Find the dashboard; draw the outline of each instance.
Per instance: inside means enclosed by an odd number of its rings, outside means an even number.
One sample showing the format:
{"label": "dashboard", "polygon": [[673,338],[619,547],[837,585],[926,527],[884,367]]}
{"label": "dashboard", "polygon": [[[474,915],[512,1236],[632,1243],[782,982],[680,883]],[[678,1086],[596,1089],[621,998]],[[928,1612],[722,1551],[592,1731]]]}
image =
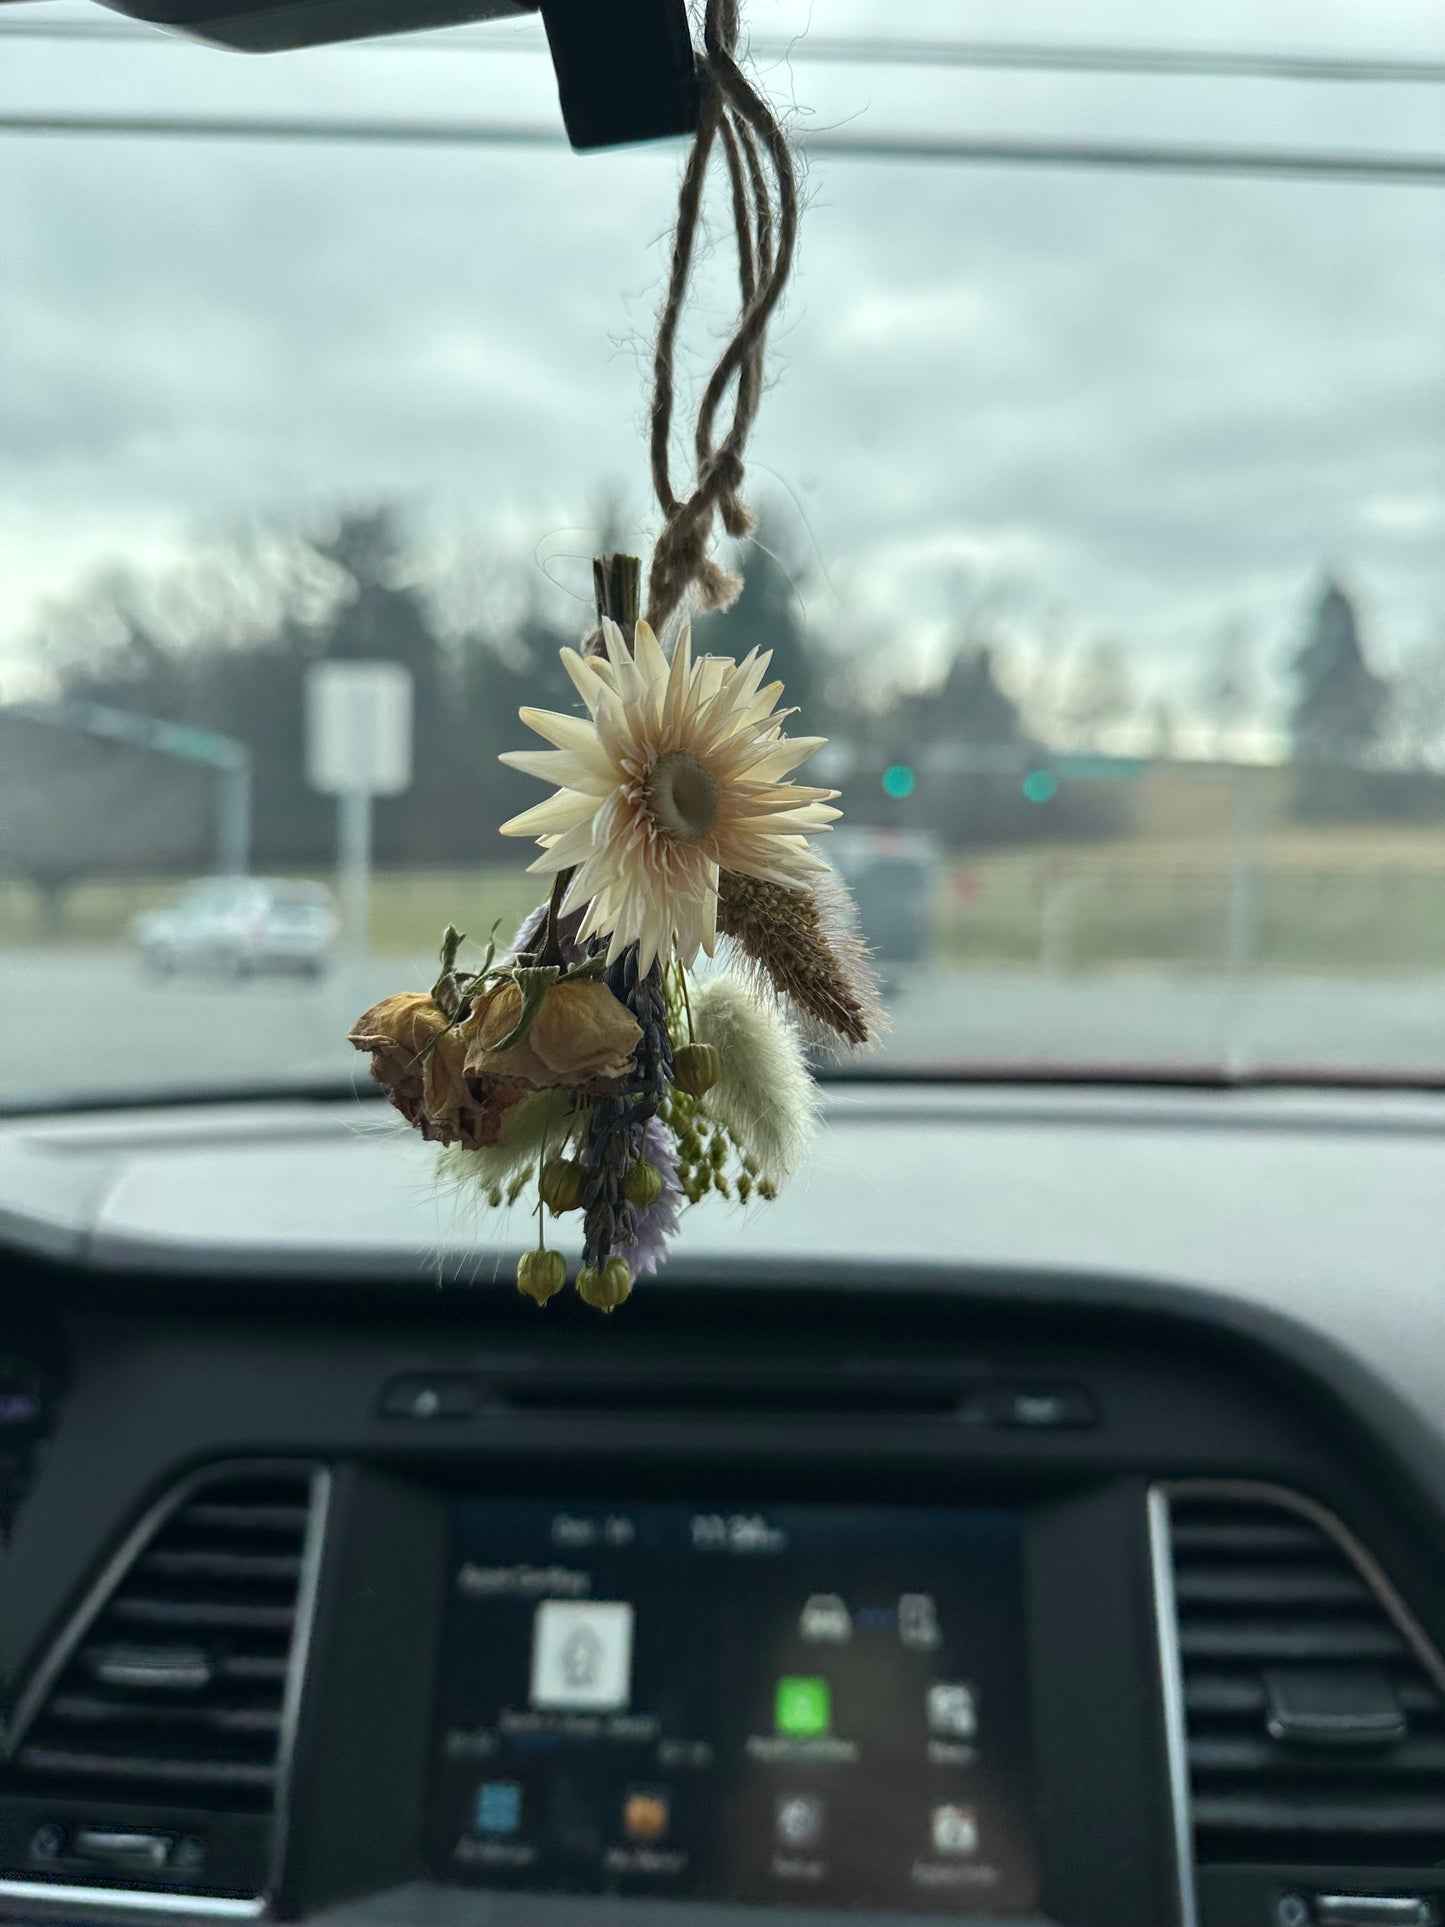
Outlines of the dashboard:
{"label": "dashboard", "polygon": [[407,1143],[357,1123],[358,1105],[315,1102],[19,1119],[0,1128],[0,1915],[13,1922],[279,1918],[350,1927],[817,1927],[953,1919],[1082,1927],[1295,1927],[1445,1920],[1445,1278],[1445,1104],[1365,1095],[894,1089],[835,1092],[818,1169],[794,1196],[748,1218],[699,1210],[671,1267],[609,1321],[564,1298],[540,1314],[443,1218]]}

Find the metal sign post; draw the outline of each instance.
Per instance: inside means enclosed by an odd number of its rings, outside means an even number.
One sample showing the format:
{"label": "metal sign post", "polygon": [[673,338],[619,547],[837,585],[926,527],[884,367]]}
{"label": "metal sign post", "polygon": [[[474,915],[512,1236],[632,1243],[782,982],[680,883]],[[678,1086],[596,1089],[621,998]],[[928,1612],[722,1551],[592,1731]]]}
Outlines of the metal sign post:
{"label": "metal sign post", "polygon": [[412,677],[403,665],[385,662],[336,661],[317,664],[308,672],[306,691],[307,776],[313,788],[338,797],[338,887],[349,945],[356,957],[365,957],[369,944],[373,797],[403,793],[412,781]]}

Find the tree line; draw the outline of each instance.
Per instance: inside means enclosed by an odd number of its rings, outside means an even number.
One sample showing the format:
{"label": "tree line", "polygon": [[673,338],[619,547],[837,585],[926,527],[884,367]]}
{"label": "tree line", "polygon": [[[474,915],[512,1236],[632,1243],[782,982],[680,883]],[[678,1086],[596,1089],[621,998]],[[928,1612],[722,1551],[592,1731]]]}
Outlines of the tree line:
{"label": "tree line", "polygon": [[[39,640],[58,695],[220,733],[247,746],[253,771],[253,861],[259,869],[324,869],[334,851],[334,804],[306,784],[303,692],[310,665],[325,660],[391,660],[408,668],[414,688],[415,780],[406,795],[377,803],[376,859],[394,866],[469,864],[518,855],[497,833],[499,823],[537,799],[536,785],[498,764],[498,752],[518,745],[521,704],[570,708],[576,699],[557,656],[587,625],[583,607],[573,624],[485,554],[442,559],[420,553],[399,512],[386,504],[199,550],[189,565],[158,577],[102,576],[48,617]],[[698,646],[733,653],[764,647],[806,722],[847,751],[838,775],[850,821],[926,829],[954,848],[1021,839],[1117,836],[1131,827],[1127,787],[1075,781],[1056,785],[1042,814],[1019,778],[1066,747],[1172,753],[1179,720],[1166,705],[1142,696],[1139,666],[1120,643],[1094,639],[1044,695],[1021,687],[1006,625],[981,597],[962,614],[936,677],[923,689],[900,686],[896,664],[865,648],[827,646],[807,623],[783,533],[774,522],[748,554],[744,593],[733,612],[698,624]],[[59,735],[0,708],[0,871],[27,877],[54,897],[80,876],[206,869],[213,838],[214,785],[204,771],[116,744]],[[1288,735],[1297,769],[1295,805],[1302,816],[1445,814],[1434,763],[1445,737],[1445,666],[1414,665],[1407,687],[1371,665],[1352,598],[1338,582],[1319,588],[1289,663]],[[1263,707],[1259,668],[1238,629],[1222,633],[1194,705],[1223,743]],[[913,782],[884,787],[883,772],[902,769]]]}

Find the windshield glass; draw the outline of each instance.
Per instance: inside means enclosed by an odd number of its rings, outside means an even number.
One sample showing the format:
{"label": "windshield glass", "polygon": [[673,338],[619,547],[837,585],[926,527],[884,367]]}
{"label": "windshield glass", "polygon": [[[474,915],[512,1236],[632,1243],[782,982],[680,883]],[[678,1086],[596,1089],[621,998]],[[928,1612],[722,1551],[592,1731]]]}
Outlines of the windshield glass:
{"label": "windshield glass", "polygon": [[[759,72],[789,113],[806,169],[807,221],[750,463],[758,532],[736,555],[747,585],[735,610],[697,626],[703,650],[772,649],[800,730],[831,738],[804,779],[837,786],[846,815],[829,843],[884,973],[892,1028],[873,1064],[940,1071],[1445,1073],[1445,14],[1423,0],[1222,0],[1180,14],[1134,1],[758,0],[747,10]],[[496,758],[527,743],[518,705],[569,706],[556,652],[589,625],[593,553],[647,550],[657,526],[644,449],[648,354],[683,148],[675,142],[576,157],[562,143],[554,77],[533,17],[258,59],[186,42],[76,0],[8,0],[0,20],[0,1100],[367,1079],[345,1030],[383,992],[430,984],[444,925],[506,941],[539,892],[498,825],[542,794]],[[306,718],[316,664],[399,664],[410,696],[409,764],[364,813],[338,800]],[[683,377],[709,365],[733,270],[715,247]]]}

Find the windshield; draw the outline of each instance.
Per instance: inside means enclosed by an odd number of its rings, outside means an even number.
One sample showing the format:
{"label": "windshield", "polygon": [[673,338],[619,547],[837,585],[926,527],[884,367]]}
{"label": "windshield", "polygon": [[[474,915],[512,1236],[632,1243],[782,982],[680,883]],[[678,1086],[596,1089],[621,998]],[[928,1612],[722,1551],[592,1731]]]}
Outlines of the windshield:
{"label": "windshield", "polygon": [[[807,220],[748,476],[760,528],[734,558],[747,583],[735,610],[697,625],[703,650],[772,649],[800,730],[830,737],[805,780],[837,786],[846,815],[828,844],[879,959],[892,1024],[875,1066],[965,1072],[1445,1074],[1445,15],[1424,0],[1222,0],[1181,14],[1134,1],[758,0],[747,11],[762,80],[788,109],[806,169]],[[554,77],[534,18],[257,59],[188,43],[73,0],[10,0],[0,24],[0,1100],[365,1080],[345,1031],[384,992],[430,985],[445,925],[506,942],[539,893],[499,825],[540,793],[496,758],[526,742],[518,705],[569,706],[556,652],[590,625],[592,554],[647,550],[656,525],[644,449],[648,340],[662,293],[681,144],[573,156],[561,139]],[[315,716],[317,665],[399,665],[409,707],[397,766],[366,809],[339,799]],[[709,260],[684,376],[709,364],[708,285],[730,300],[723,247]]]}

